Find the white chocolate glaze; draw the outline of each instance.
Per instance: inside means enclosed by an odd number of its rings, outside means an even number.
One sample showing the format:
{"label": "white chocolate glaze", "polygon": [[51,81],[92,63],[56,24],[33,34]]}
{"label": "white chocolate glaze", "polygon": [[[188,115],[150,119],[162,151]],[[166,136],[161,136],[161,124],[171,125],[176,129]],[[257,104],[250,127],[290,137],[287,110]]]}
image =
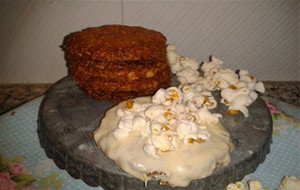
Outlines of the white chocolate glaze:
{"label": "white chocolate glaze", "polygon": [[[160,180],[172,186],[187,186],[191,180],[203,178],[212,174],[216,167],[222,165],[227,165],[230,161],[230,153],[233,147],[229,133],[218,123],[209,126],[208,131],[210,134],[210,140],[205,142],[188,144],[181,143],[177,144],[176,149],[171,151],[162,152],[159,157],[155,158],[150,156],[145,153],[144,148],[154,148],[152,147],[144,147],[144,140],[139,132],[133,131],[126,138],[118,139],[113,135],[113,131],[117,128],[120,119],[117,115],[117,110],[124,107],[127,102],[123,102],[107,111],[99,127],[94,133],[94,139],[97,144],[105,153],[110,159],[114,160],[117,165],[126,172],[140,179],[146,183],[150,180]],[[143,97],[141,98],[134,99],[134,102],[141,103],[147,103],[151,102],[151,97]]]}

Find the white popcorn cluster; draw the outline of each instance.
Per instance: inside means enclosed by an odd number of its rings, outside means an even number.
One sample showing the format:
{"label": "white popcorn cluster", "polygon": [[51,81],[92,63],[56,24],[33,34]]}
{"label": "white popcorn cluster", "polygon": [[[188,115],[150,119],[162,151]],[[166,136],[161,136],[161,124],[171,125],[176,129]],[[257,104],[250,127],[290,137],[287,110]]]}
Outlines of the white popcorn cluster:
{"label": "white popcorn cluster", "polygon": [[178,80],[183,84],[188,84],[196,82],[199,76],[199,72],[196,70],[198,70],[200,65],[197,61],[196,59],[191,59],[187,57],[181,56],[176,52],[176,46],[172,45],[168,45],[167,48],[167,54],[169,65],[170,63],[171,71],[172,73],[177,75]]}
{"label": "white popcorn cluster", "polygon": [[[226,190],[267,190],[267,188],[264,188],[262,184],[259,180],[252,180],[246,181],[242,180],[244,181],[237,181],[239,182],[229,184],[226,188]],[[299,190],[300,184],[300,178],[299,178],[295,176],[284,176],[281,181],[281,183],[277,190]]]}
{"label": "white popcorn cluster", "polygon": [[225,104],[228,108],[230,114],[236,114],[242,112],[246,118],[249,116],[248,109],[247,107],[255,101],[257,97],[257,92],[263,93],[265,90],[263,83],[258,81],[245,70],[241,70],[237,73],[229,69],[222,69],[223,61],[218,59],[213,56],[211,57],[211,61],[203,63],[200,68],[203,72],[203,76],[200,76],[199,69],[200,64],[196,60],[181,56],[176,51],[176,47],[170,44],[167,48],[167,57],[173,73],[176,74],[178,80],[182,88],[192,92],[191,94],[197,94],[193,101],[198,102],[199,98],[196,96],[201,95],[209,98],[209,103],[205,102],[209,109],[215,108],[217,104],[210,91],[221,90],[221,103]]}
{"label": "white popcorn cluster", "polygon": [[209,140],[210,136],[208,129],[208,125],[219,123],[220,114],[212,113],[208,110],[211,105],[208,102],[214,102],[208,98],[204,98],[195,102],[192,102],[193,96],[186,92],[187,89],[183,90],[176,87],[169,87],[171,88],[158,90],[152,98],[152,102],[143,104],[135,102],[131,100],[127,101],[125,108],[119,109],[117,111],[117,115],[120,119],[118,126],[113,132],[114,137],[119,140],[126,138],[131,133],[137,132],[144,140],[144,150],[147,155],[155,159],[159,157],[161,153],[175,150],[181,143],[187,145],[197,143],[201,143]]}
{"label": "white popcorn cluster", "polygon": [[264,190],[264,189],[260,181],[256,180],[254,181],[248,181],[248,183],[246,184],[242,182],[238,182],[229,184],[226,189],[227,190]]}
{"label": "white popcorn cluster", "polygon": [[247,190],[249,189],[245,187],[247,186],[243,183],[241,182],[235,182],[237,183],[232,183],[227,186],[226,189],[227,190]]}
{"label": "white popcorn cluster", "polygon": [[278,189],[276,190],[299,190],[300,186],[300,177],[298,176],[299,177],[293,176],[285,176],[282,180],[280,185]]}

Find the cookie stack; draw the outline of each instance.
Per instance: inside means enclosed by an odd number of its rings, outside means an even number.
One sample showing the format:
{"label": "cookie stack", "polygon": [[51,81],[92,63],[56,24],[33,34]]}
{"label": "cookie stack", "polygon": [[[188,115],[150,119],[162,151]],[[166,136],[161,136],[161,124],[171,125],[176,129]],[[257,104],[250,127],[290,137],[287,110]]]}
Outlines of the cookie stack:
{"label": "cookie stack", "polygon": [[166,38],[162,33],[140,27],[127,26],[123,25],[105,25],[100,27],[88,28],[81,31],[72,33],[65,37],[62,47],[65,53],[69,74],[76,83],[78,87],[88,95],[98,100],[107,100],[115,103],[136,97],[150,95],[154,94],[159,88],[167,88],[171,82],[171,74],[169,65],[167,61],[166,52]]}

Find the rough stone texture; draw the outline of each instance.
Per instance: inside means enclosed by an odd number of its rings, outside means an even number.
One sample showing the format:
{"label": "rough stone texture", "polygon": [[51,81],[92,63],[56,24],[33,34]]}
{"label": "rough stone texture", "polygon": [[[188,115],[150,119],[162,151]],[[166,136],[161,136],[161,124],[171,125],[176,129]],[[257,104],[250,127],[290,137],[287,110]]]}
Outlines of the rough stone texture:
{"label": "rough stone texture", "polygon": [[104,102],[96,101],[84,95],[82,91],[78,90],[73,81],[69,78],[64,78],[51,87],[41,104],[39,112],[38,127],[38,134],[41,145],[45,150],[48,157],[53,159],[58,167],[62,169],[66,169],[70,175],[77,179],[80,178],[89,185],[93,186],[97,186],[101,185],[105,190],[152,190],[156,189],[161,190],[171,189],[182,190],[223,190],[228,183],[240,180],[247,174],[253,172],[260,163],[264,161],[265,157],[270,149],[272,133],[272,120],[269,112],[265,105],[263,100],[260,98],[250,106],[250,116],[246,119],[242,115],[232,116],[228,115],[225,107],[221,103],[217,109],[223,116],[221,121],[225,127],[229,130],[235,144],[235,148],[231,155],[232,161],[228,166],[217,168],[213,174],[203,179],[193,180],[188,187],[178,187],[172,188],[168,186],[161,186],[155,181],[148,182],[147,189],[142,181],[124,172],[118,167],[108,158],[104,154],[96,145],[93,138],[93,132],[98,126],[101,119],[107,109],[114,105],[109,102]]}
{"label": "rough stone texture", "polygon": [[262,95],[269,97],[275,98],[293,105],[300,107],[300,81],[276,81],[278,82],[272,81],[265,81],[263,82],[266,89],[265,93]]}
{"label": "rough stone texture", "polygon": [[0,84],[0,115],[5,113],[35,98],[44,94],[52,84]]}

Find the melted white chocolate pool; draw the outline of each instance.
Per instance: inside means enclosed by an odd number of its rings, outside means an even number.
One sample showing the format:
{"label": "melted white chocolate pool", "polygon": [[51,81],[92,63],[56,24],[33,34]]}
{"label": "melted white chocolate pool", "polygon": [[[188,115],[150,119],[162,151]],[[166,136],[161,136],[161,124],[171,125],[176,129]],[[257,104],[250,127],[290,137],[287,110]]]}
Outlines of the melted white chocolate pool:
{"label": "melted white chocolate pool", "polygon": [[[218,165],[227,165],[230,161],[230,152],[233,147],[229,133],[219,124],[212,125],[208,127],[208,130],[211,135],[209,141],[199,143],[187,144],[181,144],[174,150],[161,153],[160,157],[156,159],[147,156],[143,148],[144,146],[144,141],[139,132],[134,132],[125,138],[117,140],[113,134],[114,129],[116,129],[120,119],[117,115],[117,110],[124,107],[125,102],[123,102],[109,110],[108,110],[99,127],[94,133],[94,138],[97,144],[105,153],[110,159],[114,160],[119,167],[128,173],[146,182],[153,179],[160,180],[167,183],[172,186],[187,186],[191,180],[203,178],[210,175]],[[150,97],[136,98],[134,101],[140,103],[152,102]]]}

